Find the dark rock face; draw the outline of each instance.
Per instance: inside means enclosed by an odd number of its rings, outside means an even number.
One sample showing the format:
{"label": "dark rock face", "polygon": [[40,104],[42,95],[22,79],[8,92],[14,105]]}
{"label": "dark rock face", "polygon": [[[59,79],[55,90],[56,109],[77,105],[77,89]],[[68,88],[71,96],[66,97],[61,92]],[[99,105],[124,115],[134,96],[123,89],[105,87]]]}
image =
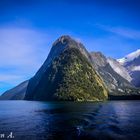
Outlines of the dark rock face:
{"label": "dark rock face", "polygon": [[7,91],[0,96],[0,100],[23,100],[25,96],[28,83],[28,81],[24,81],[26,82],[23,82],[17,86]]}
{"label": "dark rock face", "polygon": [[108,62],[107,59],[102,53],[98,52],[95,52],[91,53],[91,56],[92,62],[96,69],[99,73],[103,79],[110,92],[110,95],[127,95],[140,94],[140,90],[139,90],[132,85],[132,84],[122,77],[117,73],[115,72]]}
{"label": "dark rock face", "polygon": [[[107,92],[108,92],[102,80],[98,74],[96,72],[90,62],[89,54],[81,43],[79,43],[67,36],[63,36],[55,42],[50,53],[50,54],[44,64],[34,77],[30,80],[25,98],[27,100],[64,100],[81,101],[85,101],[106,100],[107,98]],[[63,48],[58,54],[57,48]],[[55,55],[54,56],[53,52],[57,52]],[[52,61],[47,61],[50,60]]]}

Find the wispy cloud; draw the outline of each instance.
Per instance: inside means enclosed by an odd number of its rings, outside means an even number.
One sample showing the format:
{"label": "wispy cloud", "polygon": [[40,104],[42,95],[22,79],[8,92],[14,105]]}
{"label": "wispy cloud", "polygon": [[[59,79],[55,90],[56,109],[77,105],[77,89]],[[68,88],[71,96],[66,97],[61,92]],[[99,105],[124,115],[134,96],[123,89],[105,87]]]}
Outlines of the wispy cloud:
{"label": "wispy cloud", "polygon": [[7,28],[0,28],[0,83],[6,83],[12,85],[18,84],[18,83],[23,81],[32,76],[33,76],[38,69],[42,64],[46,58],[50,49],[50,36],[47,34],[33,29],[29,29],[15,28],[9,27]]}
{"label": "wispy cloud", "polygon": [[110,32],[117,35],[130,39],[140,39],[140,31],[138,30],[128,28],[122,27],[115,27],[104,25],[97,25],[97,27],[108,32]]}
{"label": "wispy cloud", "polygon": [[[1,30],[0,28],[0,66],[11,65],[17,66],[21,65],[24,66],[24,65],[29,66],[31,66],[26,68],[34,67],[34,63],[35,61],[37,66],[39,60],[38,55],[39,57],[40,53],[44,53],[44,45],[47,45],[48,43],[48,37],[39,32],[33,30],[27,29],[20,29],[16,28],[6,29],[2,28]],[[50,49],[48,48],[46,47],[46,49]],[[48,52],[47,50],[46,52]]]}
{"label": "wispy cloud", "polygon": [[3,83],[4,82],[12,85],[15,84],[20,81],[20,80],[26,78],[23,76],[19,75],[5,74],[0,74],[0,83]]}
{"label": "wispy cloud", "polygon": [[132,68],[132,71],[140,71],[140,66],[136,66]]}

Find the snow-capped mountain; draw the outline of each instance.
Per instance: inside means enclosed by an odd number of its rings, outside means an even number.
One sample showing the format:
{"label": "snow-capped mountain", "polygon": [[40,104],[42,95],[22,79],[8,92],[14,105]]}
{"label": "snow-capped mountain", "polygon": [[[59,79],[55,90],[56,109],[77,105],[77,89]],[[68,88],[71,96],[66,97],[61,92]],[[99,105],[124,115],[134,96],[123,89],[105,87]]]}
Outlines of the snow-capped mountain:
{"label": "snow-capped mountain", "polygon": [[131,78],[131,83],[135,85],[136,87],[140,87],[140,49],[136,51],[129,54],[123,58],[119,59],[118,60],[119,63],[126,68],[129,73],[129,75],[130,75],[132,79]]}
{"label": "snow-capped mountain", "polygon": [[133,61],[139,57],[140,57],[140,49],[139,49],[136,51],[131,53],[124,57],[120,59],[118,59],[118,62],[123,65],[127,65],[126,64]]}

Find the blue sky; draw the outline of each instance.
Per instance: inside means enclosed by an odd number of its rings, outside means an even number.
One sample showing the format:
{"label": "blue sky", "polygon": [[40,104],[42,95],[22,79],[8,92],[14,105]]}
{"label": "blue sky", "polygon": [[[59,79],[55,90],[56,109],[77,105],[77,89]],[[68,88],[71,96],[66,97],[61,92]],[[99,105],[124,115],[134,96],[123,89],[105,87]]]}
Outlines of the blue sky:
{"label": "blue sky", "polygon": [[90,51],[100,51],[107,56],[115,58],[119,58],[123,57],[129,53],[135,51],[140,48],[140,20],[139,16],[140,10],[140,0],[0,0],[0,93],[4,92],[4,91],[13,87],[19,83],[33,76],[38,69],[45,60],[48,54],[52,44],[58,37],[62,35],[67,34],[82,42],[86,47]]}

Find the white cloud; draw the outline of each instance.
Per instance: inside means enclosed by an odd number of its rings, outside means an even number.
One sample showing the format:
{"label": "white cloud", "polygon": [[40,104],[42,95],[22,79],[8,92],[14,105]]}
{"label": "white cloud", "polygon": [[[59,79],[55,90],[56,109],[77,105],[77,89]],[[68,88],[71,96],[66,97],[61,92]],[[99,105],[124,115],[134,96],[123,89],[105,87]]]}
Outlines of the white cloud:
{"label": "white cloud", "polygon": [[132,68],[132,71],[140,71],[140,66],[136,66]]}
{"label": "white cloud", "polygon": [[[13,85],[20,81],[20,80],[25,78],[24,76],[18,75],[2,74],[0,74],[0,83],[4,83],[3,82]],[[25,80],[26,80],[27,79],[25,79]]]}
{"label": "white cloud", "polygon": [[[47,41],[47,37],[39,32],[33,30],[25,29],[11,29],[7,28],[9,29],[0,29],[0,64],[1,66],[10,65],[14,65],[16,66],[20,64],[21,65],[25,65],[23,64],[30,66],[35,62],[37,63],[39,60],[38,55],[39,57],[39,53],[44,53],[45,47],[42,45],[47,45]],[[47,47],[47,46],[46,47],[47,50]]]}

